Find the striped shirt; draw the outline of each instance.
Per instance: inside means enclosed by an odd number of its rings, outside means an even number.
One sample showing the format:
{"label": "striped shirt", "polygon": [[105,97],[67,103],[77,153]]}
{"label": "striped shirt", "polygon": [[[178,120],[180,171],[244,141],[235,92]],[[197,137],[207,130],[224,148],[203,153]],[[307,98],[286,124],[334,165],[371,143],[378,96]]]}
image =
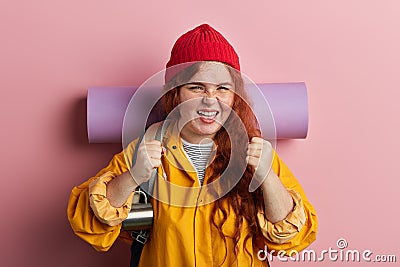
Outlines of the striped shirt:
{"label": "striped shirt", "polygon": [[202,185],[204,180],[205,172],[209,158],[213,149],[214,142],[213,144],[213,142],[202,144],[194,144],[190,143],[183,139],[182,138],[183,148],[196,171],[197,175],[200,185]]}

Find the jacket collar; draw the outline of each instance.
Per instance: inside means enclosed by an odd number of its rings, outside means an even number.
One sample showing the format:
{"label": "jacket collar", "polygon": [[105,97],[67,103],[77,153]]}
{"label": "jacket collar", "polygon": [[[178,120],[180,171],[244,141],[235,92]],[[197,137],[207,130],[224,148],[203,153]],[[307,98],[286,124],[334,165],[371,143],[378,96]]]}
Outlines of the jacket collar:
{"label": "jacket collar", "polygon": [[[191,163],[184,151],[177,120],[173,120],[167,127],[163,139],[163,144],[166,149],[166,153],[164,155],[169,163],[174,164],[178,168],[179,168],[188,174],[190,178],[198,182],[196,170]],[[218,147],[214,144],[212,155],[215,155],[217,148]],[[206,182],[208,174],[206,176],[204,181]],[[199,184],[196,185],[199,186]]]}

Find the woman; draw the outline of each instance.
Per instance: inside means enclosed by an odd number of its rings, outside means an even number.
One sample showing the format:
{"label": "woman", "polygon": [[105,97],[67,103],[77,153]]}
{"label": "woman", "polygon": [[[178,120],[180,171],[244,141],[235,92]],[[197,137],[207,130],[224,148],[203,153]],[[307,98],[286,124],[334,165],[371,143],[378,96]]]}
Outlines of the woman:
{"label": "woman", "polygon": [[[154,221],[150,236],[143,249],[139,266],[268,266],[258,253],[267,246],[271,252],[301,250],[315,240],[317,225],[316,213],[298,182],[287,167],[279,158],[268,141],[262,139],[255,117],[251,110],[240,73],[239,59],[233,48],[223,36],[209,25],[203,24],[181,36],[174,45],[165,75],[165,92],[163,99],[169,122],[162,141],[153,140],[160,123],[150,126],[143,141],[138,146],[136,162],[132,165],[132,158],[138,140],[133,141],[124,151],[114,156],[110,163],[95,176],[72,191],[67,214],[74,232],[99,251],[107,251],[118,237],[131,242],[130,234],[121,230],[121,223],[127,216],[130,209],[135,189],[141,184],[149,180],[153,170],[157,169],[159,176],[155,182],[152,201],[154,213]],[[249,192],[249,185],[254,178],[261,185],[253,192]]]}

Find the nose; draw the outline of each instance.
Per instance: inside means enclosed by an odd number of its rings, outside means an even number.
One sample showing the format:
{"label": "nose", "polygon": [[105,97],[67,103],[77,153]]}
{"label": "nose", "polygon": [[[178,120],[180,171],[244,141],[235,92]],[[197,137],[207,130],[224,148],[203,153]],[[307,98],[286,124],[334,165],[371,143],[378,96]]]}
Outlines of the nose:
{"label": "nose", "polygon": [[202,100],[203,104],[205,104],[209,106],[213,105],[217,100],[215,97],[213,98],[206,96],[204,96]]}
{"label": "nose", "polygon": [[202,100],[204,104],[210,105],[216,102],[217,100],[216,94],[217,90],[213,89],[206,89],[205,91],[205,95],[204,95]]}

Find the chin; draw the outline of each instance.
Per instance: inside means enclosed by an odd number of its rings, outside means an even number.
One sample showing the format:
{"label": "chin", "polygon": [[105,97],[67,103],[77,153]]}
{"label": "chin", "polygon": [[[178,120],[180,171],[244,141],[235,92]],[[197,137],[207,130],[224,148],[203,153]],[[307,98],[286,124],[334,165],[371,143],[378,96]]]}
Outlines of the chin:
{"label": "chin", "polygon": [[196,127],[199,133],[199,134],[207,136],[214,135],[220,130],[222,126],[221,125],[217,123],[214,123],[210,125],[200,125],[197,127]]}
{"label": "chin", "polygon": [[204,123],[199,120],[195,119],[186,125],[186,129],[185,131],[187,136],[186,138],[188,142],[190,138],[189,136],[192,136],[198,138],[209,138],[213,139],[216,133],[223,127],[219,122],[215,122],[208,124]]}

